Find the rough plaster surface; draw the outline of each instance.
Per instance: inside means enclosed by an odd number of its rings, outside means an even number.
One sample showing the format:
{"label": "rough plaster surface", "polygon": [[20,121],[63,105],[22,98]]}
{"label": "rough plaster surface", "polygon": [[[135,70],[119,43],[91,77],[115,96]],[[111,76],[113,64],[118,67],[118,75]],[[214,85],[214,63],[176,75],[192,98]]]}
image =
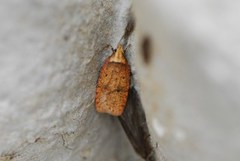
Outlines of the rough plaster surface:
{"label": "rough plaster surface", "polygon": [[132,148],[117,120],[111,116],[96,113],[94,107],[95,87],[99,69],[102,62],[103,58],[110,54],[111,49],[103,50],[104,47],[109,44],[115,47],[122,35],[126,22],[125,12],[130,7],[130,2],[126,0],[122,1],[118,0],[67,0],[63,1],[53,0],[26,0],[22,1],[16,0],[0,0],[0,7],[0,122],[0,161],[6,161],[10,160],[19,161],[77,161],[81,160],[98,161],[118,161],[139,160]]}
{"label": "rough plaster surface", "polygon": [[[239,117],[240,111],[240,79],[239,75],[240,67],[240,45],[239,47],[240,33],[239,10],[240,2],[224,0],[220,1],[208,0],[187,1],[185,0],[163,1],[151,0],[147,1],[143,0],[134,0],[134,7],[137,20],[137,28],[136,33],[137,37],[136,66],[138,72],[142,99],[154,140],[158,145],[157,152],[159,156],[164,155],[167,160],[172,161],[235,161],[240,160],[239,150],[240,148],[240,140],[239,136],[240,128],[240,121]],[[145,36],[150,36],[152,44],[152,58],[149,65],[144,63],[142,54],[141,45],[142,41]]]}

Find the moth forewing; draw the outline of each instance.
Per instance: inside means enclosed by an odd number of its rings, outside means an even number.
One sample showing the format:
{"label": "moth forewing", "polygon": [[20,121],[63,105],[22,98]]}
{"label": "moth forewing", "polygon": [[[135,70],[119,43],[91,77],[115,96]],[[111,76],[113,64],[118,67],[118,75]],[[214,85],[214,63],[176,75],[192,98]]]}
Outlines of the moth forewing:
{"label": "moth forewing", "polygon": [[96,96],[95,100],[96,104],[96,110],[101,113],[107,113],[111,115],[118,116],[120,116],[123,112],[125,108],[127,100],[129,87],[130,85],[130,67],[126,58],[125,59],[124,51],[122,45],[118,45],[117,50],[110,56],[106,59],[100,71],[100,73],[98,79],[96,91]]}

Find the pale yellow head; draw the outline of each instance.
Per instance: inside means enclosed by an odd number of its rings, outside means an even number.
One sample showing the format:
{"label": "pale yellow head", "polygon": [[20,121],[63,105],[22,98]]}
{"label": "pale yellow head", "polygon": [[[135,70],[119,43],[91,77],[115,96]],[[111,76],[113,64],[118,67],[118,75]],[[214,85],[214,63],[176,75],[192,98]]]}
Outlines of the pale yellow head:
{"label": "pale yellow head", "polygon": [[126,64],[127,62],[127,61],[124,55],[124,51],[123,46],[119,44],[116,50],[117,51],[113,53],[110,57],[109,62],[114,62]]}

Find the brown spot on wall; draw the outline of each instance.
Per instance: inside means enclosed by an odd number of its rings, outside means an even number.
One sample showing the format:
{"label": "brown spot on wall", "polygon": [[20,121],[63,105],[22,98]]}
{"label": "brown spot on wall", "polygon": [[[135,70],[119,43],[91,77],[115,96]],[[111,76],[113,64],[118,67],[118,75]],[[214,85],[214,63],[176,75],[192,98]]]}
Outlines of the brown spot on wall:
{"label": "brown spot on wall", "polygon": [[143,40],[142,38],[142,42],[141,46],[142,50],[141,50],[144,63],[147,64],[149,64],[151,60],[152,54],[152,47],[151,40],[149,36],[144,36]]}

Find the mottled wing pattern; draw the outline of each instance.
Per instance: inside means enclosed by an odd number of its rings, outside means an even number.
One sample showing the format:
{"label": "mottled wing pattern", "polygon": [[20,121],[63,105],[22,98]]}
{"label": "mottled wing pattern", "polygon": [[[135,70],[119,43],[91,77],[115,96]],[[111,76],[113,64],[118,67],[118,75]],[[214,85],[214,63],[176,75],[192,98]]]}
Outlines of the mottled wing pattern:
{"label": "mottled wing pattern", "polygon": [[96,110],[99,112],[104,113],[108,113],[115,116],[118,116],[122,114],[126,105],[130,83],[130,68],[128,64],[119,63],[115,62],[109,62],[109,59],[107,59],[104,64],[100,72],[100,73],[97,84],[96,95]]}

